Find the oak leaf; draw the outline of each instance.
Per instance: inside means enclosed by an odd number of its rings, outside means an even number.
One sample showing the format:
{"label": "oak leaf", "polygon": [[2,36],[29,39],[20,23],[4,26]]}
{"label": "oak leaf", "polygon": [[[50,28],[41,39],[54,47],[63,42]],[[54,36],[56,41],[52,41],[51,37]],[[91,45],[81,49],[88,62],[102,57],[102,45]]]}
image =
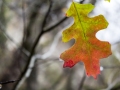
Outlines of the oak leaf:
{"label": "oak leaf", "polygon": [[81,4],[74,2],[72,2],[72,3],[66,14],[69,18],[70,17],[72,16],[74,19],[74,24],[70,27],[63,31],[62,36],[62,40],[63,42],[67,42],[73,38],[75,39],[75,43],[72,47],[65,51],[60,55],[60,58],[64,60],[64,64],[63,67],[70,67],[70,68],[74,66],[74,65],[80,61],[82,61],[84,63],[87,75],[89,76],[93,76],[95,79],[100,72],[100,69],[99,60],[108,56],[111,54],[111,50],[109,42],[101,41],[97,39],[95,35],[99,30],[107,28],[108,24],[108,23],[105,19],[103,15],[101,15],[94,17],[91,18],[87,16],[92,10],[95,7],[91,4]]}

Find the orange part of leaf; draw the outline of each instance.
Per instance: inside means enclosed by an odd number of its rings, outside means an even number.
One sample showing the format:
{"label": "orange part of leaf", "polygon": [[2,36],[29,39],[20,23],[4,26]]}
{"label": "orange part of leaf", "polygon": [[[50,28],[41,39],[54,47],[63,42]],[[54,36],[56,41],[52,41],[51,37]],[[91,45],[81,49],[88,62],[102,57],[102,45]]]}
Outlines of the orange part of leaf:
{"label": "orange part of leaf", "polygon": [[74,24],[70,27],[63,31],[62,36],[62,40],[63,42],[67,42],[73,38],[75,39],[75,44],[70,48],[62,53],[60,57],[62,59],[65,61],[63,67],[70,67],[70,68],[74,66],[74,65],[80,61],[84,62],[85,68],[86,68],[86,72],[88,76],[93,76],[95,79],[100,72],[100,69],[99,60],[108,56],[111,54],[111,50],[110,45],[108,42],[98,40],[95,36],[96,32],[102,29],[103,29],[107,28],[108,24],[109,23],[105,20],[104,16],[100,15],[95,17],[90,18],[86,15],[91,12],[94,7],[92,4],[81,4],[74,2],[72,2],[72,3],[66,14],[69,18],[71,15],[74,19]]}

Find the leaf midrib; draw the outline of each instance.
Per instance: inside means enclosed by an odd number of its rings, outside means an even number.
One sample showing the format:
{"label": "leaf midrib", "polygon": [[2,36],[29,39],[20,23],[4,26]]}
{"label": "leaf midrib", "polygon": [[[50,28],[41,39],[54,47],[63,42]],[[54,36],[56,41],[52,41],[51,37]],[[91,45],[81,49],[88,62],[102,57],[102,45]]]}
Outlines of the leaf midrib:
{"label": "leaf midrib", "polygon": [[[82,28],[83,33],[87,47],[88,50],[87,50],[89,57],[90,63],[92,59],[91,60],[90,47],[88,41],[86,37],[86,36],[83,25],[82,26],[82,22],[79,15],[76,7],[74,1],[73,4],[76,11],[78,18],[78,20]],[[92,65],[92,64],[91,63],[91,65]]]}

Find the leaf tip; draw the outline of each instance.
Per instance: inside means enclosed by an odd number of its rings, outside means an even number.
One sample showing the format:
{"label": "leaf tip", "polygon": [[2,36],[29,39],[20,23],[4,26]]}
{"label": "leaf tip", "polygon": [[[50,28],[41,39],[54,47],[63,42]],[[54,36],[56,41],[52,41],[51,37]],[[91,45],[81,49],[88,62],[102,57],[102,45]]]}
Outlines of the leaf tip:
{"label": "leaf tip", "polygon": [[[94,79],[97,79],[97,75],[92,75]],[[91,76],[88,72],[87,74],[86,72],[87,76]]]}
{"label": "leaf tip", "polygon": [[63,65],[63,68],[70,67],[71,68],[76,64],[71,60],[67,60],[69,61],[65,61]]}
{"label": "leaf tip", "polygon": [[86,75],[88,76],[92,76],[94,79],[98,79],[97,78],[100,73],[99,69],[98,72],[95,74],[93,74],[89,72],[89,74],[87,71]]}

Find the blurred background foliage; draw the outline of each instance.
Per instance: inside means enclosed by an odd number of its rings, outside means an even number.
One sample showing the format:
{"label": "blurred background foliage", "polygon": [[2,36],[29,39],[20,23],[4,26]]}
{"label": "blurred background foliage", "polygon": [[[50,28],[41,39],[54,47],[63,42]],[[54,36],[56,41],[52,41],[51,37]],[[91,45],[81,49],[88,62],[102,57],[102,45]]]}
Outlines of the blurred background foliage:
{"label": "blurred background foliage", "polygon": [[[73,23],[73,19],[65,17],[65,12],[70,5],[71,1],[67,0],[0,0],[0,63],[0,87],[2,84],[2,90],[119,90],[120,88],[120,71],[119,73],[120,67],[120,24],[119,26],[120,20],[114,17],[119,17],[119,12],[118,10],[120,2],[119,0],[113,0],[109,3],[102,0],[76,0],[77,2],[82,3],[91,3],[95,5],[95,9],[90,14],[90,16],[94,16],[99,14],[103,14],[109,22],[110,24],[108,27],[108,32],[99,34],[98,37],[104,40],[108,40],[111,44],[111,49],[113,54],[107,58],[100,60],[101,68],[101,73],[96,80],[92,77],[87,77],[85,73],[84,64],[81,62],[76,65],[72,68],[62,68],[63,62],[59,57],[62,52],[72,46],[74,42],[74,39],[67,43],[63,43],[61,40],[61,33],[65,28],[69,26]],[[10,81],[15,83],[1,84]],[[14,80],[19,80],[15,82]]]}

